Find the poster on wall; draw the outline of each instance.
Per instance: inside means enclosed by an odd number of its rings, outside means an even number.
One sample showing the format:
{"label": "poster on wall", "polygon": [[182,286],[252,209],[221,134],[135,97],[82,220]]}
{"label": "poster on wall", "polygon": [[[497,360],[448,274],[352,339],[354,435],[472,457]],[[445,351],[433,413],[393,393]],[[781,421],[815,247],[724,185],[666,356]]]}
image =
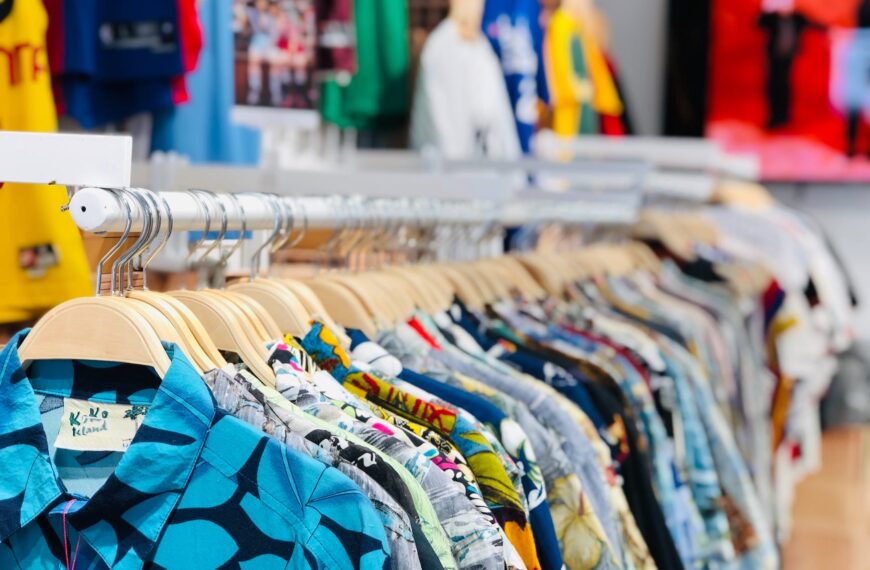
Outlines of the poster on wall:
{"label": "poster on wall", "polygon": [[763,179],[786,181],[870,181],[870,0],[713,0],[708,111],[706,133],[731,151],[757,153],[761,159]]}
{"label": "poster on wall", "polygon": [[316,63],[317,37],[316,9],[313,0],[235,0],[233,8],[235,100],[235,105],[283,109],[312,110],[317,108],[317,91],[314,79]]}

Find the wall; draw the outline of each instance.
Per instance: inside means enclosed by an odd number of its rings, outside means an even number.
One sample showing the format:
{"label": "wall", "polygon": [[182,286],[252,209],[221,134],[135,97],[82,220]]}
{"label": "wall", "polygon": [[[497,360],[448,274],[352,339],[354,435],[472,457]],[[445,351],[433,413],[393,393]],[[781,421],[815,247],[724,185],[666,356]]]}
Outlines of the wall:
{"label": "wall", "polygon": [[785,185],[768,186],[778,199],[784,203],[812,215],[824,228],[839,254],[852,278],[861,305],[856,321],[856,331],[859,339],[870,342],[870,185],[831,185],[789,184]]}
{"label": "wall", "polygon": [[609,19],[611,36],[611,52],[620,69],[620,74],[638,135],[656,135],[661,133],[663,106],[668,0],[601,0],[598,5]]}

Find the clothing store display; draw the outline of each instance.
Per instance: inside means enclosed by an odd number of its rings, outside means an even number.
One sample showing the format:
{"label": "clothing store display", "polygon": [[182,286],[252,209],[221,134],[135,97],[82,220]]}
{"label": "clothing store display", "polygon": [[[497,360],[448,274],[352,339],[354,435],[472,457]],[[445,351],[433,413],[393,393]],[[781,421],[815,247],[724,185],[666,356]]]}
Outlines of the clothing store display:
{"label": "clothing store display", "polygon": [[411,119],[411,145],[418,149],[433,148],[449,159],[467,159],[484,156],[495,159],[510,159],[520,155],[521,149],[510,101],[500,63],[488,41],[482,34],[474,39],[463,38],[456,23],[447,18],[428,37],[421,56]]}
{"label": "clothing store display", "polygon": [[[533,570],[732,568],[778,569],[794,486],[819,463],[819,404],[837,367],[833,356],[852,345],[853,295],[816,224],[747,187],[720,192],[723,204],[686,211],[648,211],[621,238],[556,252],[530,250],[479,261],[413,263],[350,273],[331,270],[306,280],[260,277],[216,284],[219,288],[160,293],[135,290],[65,302],[11,340],[0,355],[0,451],[10,459],[0,511],[0,561],[4,568],[246,567]],[[164,234],[161,200],[143,200],[145,241]],[[263,197],[279,228],[289,227],[291,210]],[[527,228],[520,244],[535,244],[538,228]],[[68,335],[71,326],[91,331],[90,335]],[[236,207],[221,212],[224,229]]]}
{"label": "clothing store display", "polygon": [[[625,31],[590,0],[0,0],[0,258],[0,569],[177,570],[775,570],[787,565],[797,487],[822,468],[823,427],[838,420],[870,418],[868,367],[855,287],[819,221],[775,198],[803,199],[802,192],[765,188],[767,172],[751,157],[732,153],[750,131],[721,144],[633,135],[629,106],[637,78],[622,76]],[[668,128],[702,135],[707,93],[765,95],[752,109],[756,131],[800,127],[813,91],[798,94],[796,78],[828,65],[835,79],[815,142],[831,146],[831,129],[860,156],[860,78],[838,72],[863,69],[849,31],[824,20],[821,9],[787,0],[687,5],[675,0],[666,19],[686,36],[685,45],[667,44],[668,85],[662,119]],[[728,52],[754,49],[763,72],[688,78],[685,70]],[[709,31],[752,14],[748,39]],[[870,28],[870,0],[857,0],[846,18]],[[713,97],[708,104],[717,116],[741,101]]]}
{"label": "clothing store display", "polygon": [[[40,186],[3,183],[0,179],[0,244],[0,271],[4,277],[0,281],[0,323],[25,321],[67,299],[88,294],[90,290],[90,276],[79,233],[72,221],[59,210],[67,202],[66,189],[61,186]],[[41,0],[16,0],[0,6],[0,49],[5,57],[0,58],[0,129],[16,131],[53,131],[57,129],[57,118],[53,98],[46,40],[48,16]]]}
{"label": "clothing store display", "polygon": [[767,100],[769,106],[766,127],[772,129],[783,127],[791,121],[792,98],[791,75],[794,60],[798,53],[802,32],[815,24],[805,15],[796,11],[787,13],[778,11],[774,12],[763,12],[758,19],[758,25],[764,29],[767,37],[765,50],[768,68],[766,87]]}

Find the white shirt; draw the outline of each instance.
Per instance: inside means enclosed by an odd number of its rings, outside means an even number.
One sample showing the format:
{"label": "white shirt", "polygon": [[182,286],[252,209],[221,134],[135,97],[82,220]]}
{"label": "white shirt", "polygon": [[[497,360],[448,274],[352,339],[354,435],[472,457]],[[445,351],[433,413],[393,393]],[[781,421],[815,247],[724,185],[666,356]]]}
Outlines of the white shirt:
{"label": "white shirt", "polygon": [[449,18],[440,23],[429,36],[422,51],[411,118],[411,144],[416,149],[436,148],[446,159],[471,159],[483,156],[496,159],[512,159],[520,156],[521,150],[510,101],[500,63],[490,44],[482,34],[470,41],[462,38],[455,23]]}

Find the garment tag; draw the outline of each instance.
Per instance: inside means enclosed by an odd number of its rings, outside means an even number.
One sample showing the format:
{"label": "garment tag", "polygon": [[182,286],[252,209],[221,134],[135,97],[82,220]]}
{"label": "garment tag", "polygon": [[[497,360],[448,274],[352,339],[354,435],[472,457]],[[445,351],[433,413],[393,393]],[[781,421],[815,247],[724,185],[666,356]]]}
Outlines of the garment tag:
{"label": "garment tag", "polygon": [[148,410],[147,406],[142,405],[97,403],[84,400],[65,399],[60,425],[60,431],[55,443],[56,448],[80,451],[126,451],[143,421]]}

